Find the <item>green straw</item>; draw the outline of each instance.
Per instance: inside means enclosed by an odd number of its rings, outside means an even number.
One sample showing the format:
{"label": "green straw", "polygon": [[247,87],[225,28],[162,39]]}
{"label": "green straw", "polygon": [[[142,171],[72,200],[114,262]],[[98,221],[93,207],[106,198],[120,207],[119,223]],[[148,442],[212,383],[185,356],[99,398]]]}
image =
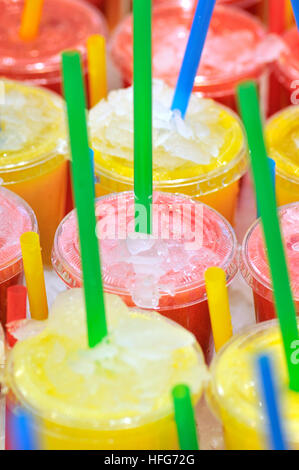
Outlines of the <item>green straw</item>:
{"label": "green straw", "polygon": [[[135,204],[135,228],[136,232],[151,234],[152,223],[151,211],[153,186],[152,179],[152,68],[151,21],[152,0],[134,0],[133,5],[134,31],[134,182]],[[138,222],[137,216],[140,211],[139,217],[140,222]]]}
{"label": "green straw", "polygon": [[62,57],[64,90],[67,108],[71,152],[72,156],[72,174],[79,229],[83,276],[87,321],[88,341],[89,347],[95,347],[107,334],[107,326],[106,322],[98,240],[96,236],[96,224],[94,194],[94,185],[90,162],[90,155],[86,119],[85,96],[79,52],[63,52]]}
{"label": "green straw", "polygon": [[298,331],[295,306],[293,300],[284,249],[277,212],[276,204],[264,140],[256,86],[254,82],[242,83],[238,88],[238,94],[241,114],[245,127],[250,153],[253,173],[258,203],[262,221],[273,285],[275,302],[282,336],[289,377],[289,386],[291,390],[299,392],[299,363],[297,366],[291,359],[294,345],[298,338]]}
{"label": "green straw", "polygon": [[194,412],[191,399],[190,388],[186,385],[181,384],[174,387],[172,391],[172,395],[174,404],[175,416],[179,442],[180,448],[182,450],[199,450],[199,445],[197,437],[197,433]]}

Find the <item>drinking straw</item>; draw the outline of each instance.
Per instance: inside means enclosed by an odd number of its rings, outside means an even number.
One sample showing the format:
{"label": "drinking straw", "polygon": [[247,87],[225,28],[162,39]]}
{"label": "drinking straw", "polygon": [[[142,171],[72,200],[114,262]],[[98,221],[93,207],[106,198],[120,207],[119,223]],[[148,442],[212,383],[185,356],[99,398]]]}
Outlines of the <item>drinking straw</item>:
{"label": "drinking straw", "polygon": [[89,37],[87,41],[88,65],[88,72],[89,94],[90,107],[94,106],[101,100],[107,96],[107,78],[106,55],[106,43],[105,39],[102,35],[96,34]]}
{"label": "drinking straw", "polygon": [[77,51],[62,53],[63,76],[64,90],[67,108],[70,143],[72,158],[72,174],[79,229],[84,290],[87,320],[88,343],[90,348],[96,346],[107,334],[107,328],[105,310],[98,241],[96,234],[96,225],[93,178],[90,162],[90,157],[86,119],[85,99],[80,56]]}
{"label": "drinking straw", "polygon": [[293,300],[283,244],[280,229],[271,177],[263,135],[261,119],[256,86],[254,82],[242,83],[238,88],[238,94],[241,114],[245,127],[249,147],[256,192],[258,201],[267,249],[267,252],[273,284],[275,303],[281,330],[286,361],[289,377],[289,385],[292,390],[299,392],[299,365],[293,364],[291,359],[292,353],[292,344],[299,339],[297,326],[295,306]]}
{"label": "drinking straw", "polygon": [[173,403],[174,403],[175,418],[178,436],[180,448],[182,450],[199,450],[199,445],[197,436],[196,423],[191,399],[190,388],[186,385],[180,384],[175,386],[172,390]]}
{"label": "drinking straw", "polygon": [[[14,286],[10,286],[7,290],[7,299],[6,322],[8,324],[20,320],[26,319],[26,311],[27,291],[26,286],[16,285]],[[7,331],[6,333],[8,345],[11,347],[13,347],[17,340]]]}
{"label": "drinking straw", "polygon": [[228,291],[226,283],[226,274],[224,270],[218,267],[210,267],[205,272],[205,279],[207,296],[214,340],[215,348],[216,352],[230,339],[233,333],[231,319],[229,303]]}
{"label": "drinking straw", "polygon": [[[268,156],[268,161],[270,169],[271,179],[272,183],[272,187],[274,191],[274,197],[276,202],[276,162],[272,159],[269,157]],[[257,218],[261,217],[260,216],[260,212],[258,202],[257,200]]]}
{"label": "drinking straw", "polygon": [[[152,176],[152,52],[151,35],[152,23],[151,14],[152,0],[134,0],[133,5],[134,41],[134,182],[135,204],[135,228],[136,232],[151,234],[151,210],[153,185]],[[137,215],[141,208],[141,216],[145,215],[139,224],[137,221]]]}
{"label": "drinking straw", "polygon": [[281,34],[284,32],[286,24],[286,5],[285,0],[268,0],[268,31],[271,33]]}
{"label": "drinking straw", "polygon": [[264,407],[267,414],[270,442],[271,446],[273,450],[287,450],[285,434],[283,429],[276,383],[275,383],[273,367],[268,355],[260,355],[257,359],[258,372],[260,377],[261,387],[261,392],[263,397]]}
{"label": "drinking straw", "polygon": [[35,436],[34,436],[32,424],[32,418],[24,409],[18,408],[17,410],[11,411],[7,414],[9,421],[8,431],[9,433],[9,439],[11,450],[35,450],[36,448]]}
{"label": "drinking straw", "polygon": [[44,0],[25,0],[22,16],[21,24],[19,34],[22,40],[33,40],[37,37],[40,25],[41,19]]}
{"label": "drinking straw", "polygon": [[298,0],[291,0],[292,7],[296,23],[298,30],[299,28],[299,4]]}
{"label": "drinking straw", "polygon": [[198,68],[209,27],[216,0],[198,0],[197,6],[195,12],[193,22],[182,65],[176,87],[171,109],[180,111],[182,118],[184,118],[186,113],[193,88],[196,75]]}
{"label": "drinking straw", "polygon": [[48,316],[48,307],[44,275],[39,236],[36,232],[27,232],[21,235],[20,239],[24,268],[25,277],[26,281],[31,317],[36,320],[45,320]]}

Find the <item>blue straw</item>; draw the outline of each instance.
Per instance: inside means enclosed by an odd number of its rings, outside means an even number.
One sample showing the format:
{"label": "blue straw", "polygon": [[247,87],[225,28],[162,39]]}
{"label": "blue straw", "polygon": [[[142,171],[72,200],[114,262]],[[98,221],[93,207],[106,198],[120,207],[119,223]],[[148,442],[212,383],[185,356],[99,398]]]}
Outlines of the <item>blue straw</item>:
{"label": "blue straw", "polygon": [[291,0],[292,7],[296,22],[297,26],[298,30],[299,28],[299,4],[298,0]]}
{"label": "blue straw", "polygon": [[[91,167],[93,178],[94,183],[96,183],[95,169],[94,156],[94,152],[90,147],[89,149],[90,159]],[[95,188],[94,189],[95,191]],[[94,195],[95,197],[95,194]]]}
{"label": "blue straw", "polygon": [[9,429],[10,439],[12,450],[36,450],[36,444],[32,424],[32,419],[30,415],[22,409],[18,408],[18,409],[10,413],[9,414],[10,421],[9,425]]}
{"label": "blue straw", "polygon": [[[268,157],[268,160],[270,168],[272,182],[275,196],[276,198],[276,163],[272,158]],[[260,216],[260,212],[258,204],[258,201],[257,204],[257,218],[261,217]]]}
{"label": "blue straw", "polygon": [[274,379],[273,368],[269,358],[266,354],[259,356],[257,361],[261,382],[261,386],[264,404],[264,407],[267,413],[269,430],[271,448],[274,450],[287,450],[286,440],[283,429],[277,393],[275,380]]}
{"label": "blue straw", "polygon": [[171,110],[180,110],[182,118],[184,118],[187,110],[189,101],[193,88],[196,75],[200,61],[209,26],[216,0],[198,0],[191,30],[182,65],[177,84]]}

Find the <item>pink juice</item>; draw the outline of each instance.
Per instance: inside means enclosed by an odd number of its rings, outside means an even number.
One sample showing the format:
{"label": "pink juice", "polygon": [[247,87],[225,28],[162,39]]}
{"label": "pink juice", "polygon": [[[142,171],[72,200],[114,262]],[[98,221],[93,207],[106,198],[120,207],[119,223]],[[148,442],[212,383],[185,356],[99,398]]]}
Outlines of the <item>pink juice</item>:
{"label": "pink juice", "polygon": [[[105,291],[121,296],[128,306],[149,310],[155,310],[190,330],[196,337],[203,349],[207,360],[211,359],[212,347],[212,335],[204,282],[204,270],[211,266],[220,266],[226,271],[228,284],[232,281],[237,271],[236,255],[237,251],[235,235],[230,225],[222,216],[212,209],[183,196],[165,193],[154,193],[153,216],[153,237],[145,239],[134,239],[134,199],[132,191],[110,195],[97,199],[96,210],[98,221],[98,235],[101,239],[101,255],[104,286]],[[78,287],[82,285],[81,264],[77,231],[76,212],[72,211],[61,223],[56,233],[52,258],[54,268],[63,281],[70,287]]]}
{"label": "pink juice", "polygon": [[[266,34],[263,25],[251,15],[241,10],[223,6],[217,6],[214,11],[200,65],[195,82],[194,91],[200,93],[204,96],[212,98],[236,110],[235,89],[237,84],[246,79],[254,79],[258,81],[262,105],[266,108],[267,84],[267,63],[272,61],[272,56],[275,52],[270,39],[266,39]],[[181,2],[177,0],[153,8],[153,76],[165,80],[170,86],[175,87],[183,58],[192,22],[194,1]],[[110,48],[115,63],[122,75],[125,86],[131,84],[133,75],[132,16],[127,16],[118,27],[111,41]]]}
{"label": "pink juice", "polygon": [[[256,314],[256,318],[258,322],[272,319],[276,317],[273,295],[272,281],[270,279],[270,273],[264,245],[262,229],[259,221],[256,221],[249,230],[244,240],[242,248],[241,271],[245,280],[253,290],[253,294]],[[299,314],[299,202],[280,207],[280,217],[283,234],[291,284],[296,307],[297,314]]]}
{"label": "pink juice", "polygon": [[6,322],[6,306],[7,288],[13,285],[22,283],[23,277],[23,268],[20,243],[19,239],[22,234],[27,231],[37,231],[37,222],[34,214],[30,207],[18,196],[5,188],[0,187],[0,322],[5,328]]}
{"label": "pink juice", "polygon": [[106,35],[106,23],[101,13],[92,6],[80,0],[45,0],[40,28],[37,38],[31,41],[23,41],[18,34],[20,26],[24,0],[0,0],[0,76],[28,82],[33,85],[44,86],[61,94],[61,51],[68,49],[77,50],[82,53],[83,63],[86,72],[87,57],[86,48],[86,41],[89,35],[98,33]]}

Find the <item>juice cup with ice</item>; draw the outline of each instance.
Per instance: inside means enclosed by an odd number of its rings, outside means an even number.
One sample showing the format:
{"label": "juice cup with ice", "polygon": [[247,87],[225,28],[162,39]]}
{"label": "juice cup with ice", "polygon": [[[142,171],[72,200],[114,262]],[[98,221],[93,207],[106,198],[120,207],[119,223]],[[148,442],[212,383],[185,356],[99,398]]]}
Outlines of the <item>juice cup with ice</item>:
{"label": "juice cup with ice", "polygon": [[3,80],[4,92],[4,100],[0,107],[1,130],[0,135],[0,177],[3,181],[4,186],[20,195],[33,209],[37,217],[40,232],[44,261],[49,263],[51,249],[56,228],[65,214],[65,204],[67,180],[67,166],[68,168],[66,133],[64,122],[63,100],[57,95],[45,89],[27,86],[19,82]]}
{"label": "juice cup with ice", "polygon": [[[174,90],[158,80],[154,80],[153,85],[153,180],[155,189],[162,191],[186,194],[209,205],[218,211],[233,224],[239,191],[240,179],[247,169],[246,146],[243,131],[238,117],[228,109],[211,100],[203,99],[195,95],[191,97],[186,117],[184,121],[177,115],[173,116],[170,110]],[[133,88],[110,92],[107,100],[103,100],[89,112],[89,124],[92,146],[95,151],[96,195],[100,196],[115,192],[133,190]]]}
{"label": "juice cup with ice", "polygon": [[[130,192],[111,195],[98,199],[96,206],[98,235],[101,239],[101,250],[104,291],[119,295],[129,307],[137,307],[146,310],[154,310],[180,324],[194,334],[202,348],[208,362],[211,357],[212,351],[212,339],[210,319],[205,289],[204,274],[205,269],[211,266],[220,266],[226,271],[228,285],[232,282],[237,270],[236,256],[237,250],[235,235],[227,221],[219,214],[207,206],[197,203],[183,196],[166,193],[154,193],[153,214],[153,236],[148,240],[134,239],[134,195]],[[66,217],[57,230],[52,257],[53,266],[58,274],[69,287],[77,287],[82,285],[81,264],[77,231],[76,214],[74,210]]]}
{"label": "juice cup with ice", "polygon": [[299,55],[298,51],[299,43],[299,34],[296,25],[282,36],[284,47],[279,57],[273,67],[274,73],[274,77],[278,83],[276,86],[276,91],[273,100],[274,100],[273,113],[291,104],[298,104],[299,68]]}
{"label": "juice cup with ice", "polygon": [[[276,317],[274,301],[273,291],[263,237],[260,221],[256,221],[248,231],[243,243],[241,261],[241,271],[245,280],[253,290],[253,295],[257,321],[263,321],[272,319]],[[296,307],[297,314],[299,315],[299,202],[281,207],[279,213],[284,238],[290,276]]]}
{"label": "juice cup with ice", "polygon": [[37,224],[35,216],[30,207],[17,195],[0,186],[0,322],[5,328],[6,320],[6,310],[7,288],[12,285],[20,284],[23,280],[23,269],[21,249],[19,239],[22,234],[27,231],[37,231]]}
{"label": "juice cup with ice", "polygon": [[107,295],[105,300],[109,329],[108,337],[92,349],[88,349],[84,300],[82,289],[73,289],[63,293],[57,298],[44,330],[36,336],[18,342],[10,353],[7,382],[11,389],[10,407],[21,405],[35,417],[35,432],[41,449],[72,449],[81,450],[86,449],[123,450],[179,449],[171,397],[171,388],[178,383],[185,383],[190,386],[195,404],[200,397],[208,376],[202,353],[193,335],[177,325],[152,312],[146,314],[128,309],[119,297]]}
{"label": "juice cup with ice", "polygon": [[[212,18],[200,65],[194,84],[194,91],[205,97],[212,98],[236,110],[235,88],[240,82],[247,79],[254,79],[258,81],[262,107],[266,112],[267,98],[267,62],[272,60],[269,44],[265,44],[266,36],[264,28],[258,20],[244,11],[238,9],[222,6],[216,6]],[[176,84],[190,31],[195,3],[173,0],[153,9],[153,76],[162,79],[174,88]],[[124,85],[131,85],[133,77],[132,20],[128,15],[118,27],[111,40],[110,46],[112,57],[122,76]]]}
{"label": "juice cup with ice", "polygon": [[[266,427],[266,416],[261,404],[261,392],[256,361],[258,354],[265,353],[272,357],[277,375],[282,408],[283,421],[287,436],[290,449],[299,450],[299,394],[288,389],[288,377],[280,331],[276,320],[272,320],[251,327],[232,338],[219,352],[214,358],[210,368],[211,379],[207,394],[211,407],[223,424],[226,448],[230,450],[260,450],[269,448],[269,438]],[[294,361],[298,356],[298,350],[294,349]]]}
{"label": "juice cup with ice", "polygon": [[290,106],[272,117],[268,122],[266,128],[266,137],[269,157],[276,161],[276,192],[278,205],[284,205],[293,202],[299,201],[299,160],[298,156],[299,142],[299,127],[298,123],[299,115],[299,106]]}
{"label": "juice cup with ice", "polygon": [[86,3],[78,0],[45,0],[43,8],[41,23],[37,38],[31,41],[23,41],[18,34],[20,27],[24,1],[20,0],[0,0],[0,75],[12,79],[29,82],[31,85],[44,86],[60,94],[62,90],[61,63],[61,52],[66,49],[75,49],[81,51],[86,75],[87,64],[86,40],[90,34],[106,34],[106,23],[101,13]]}

